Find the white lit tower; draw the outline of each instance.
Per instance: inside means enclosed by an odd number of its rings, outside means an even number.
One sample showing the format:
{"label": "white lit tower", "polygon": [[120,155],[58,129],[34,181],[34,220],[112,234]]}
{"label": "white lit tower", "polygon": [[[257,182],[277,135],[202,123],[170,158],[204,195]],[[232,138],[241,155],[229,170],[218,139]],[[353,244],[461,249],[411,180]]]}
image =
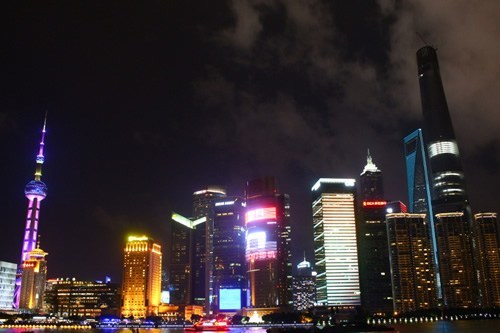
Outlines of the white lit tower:
{"label": "white lit tower", "polygon": [[35,179],[28,183],[25,188],[25,195],[29,201],[26,221],[26,225],[24,233],[22,249],[21,259],[16,279],[16,283],[13,306],[18,309],[22,276],[22,265],[29,257],[29,253],[36,249],[37,245],[37,239],[40,207],[41,201],[47,196],[47,187],[45,183],[41,181],[42,171],[42,166],[44,162],[44,142],[46,130],[46,123],[47,115],[45,115],[44,123],[42,131],[42,135],[39,150],[36,159],[36,164]]}

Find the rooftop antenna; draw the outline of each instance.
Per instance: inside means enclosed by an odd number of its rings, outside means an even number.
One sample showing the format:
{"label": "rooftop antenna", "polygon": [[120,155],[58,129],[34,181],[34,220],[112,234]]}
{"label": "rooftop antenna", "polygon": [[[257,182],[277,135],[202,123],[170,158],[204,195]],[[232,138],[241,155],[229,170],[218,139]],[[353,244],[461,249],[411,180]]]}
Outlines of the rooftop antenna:
{"label": "rooftop antenna", "polygon": [[435,47],[426,42],[422,35],[418,32],[416,32],[416,33],[419,38],[424,44],[426,46],[430,46],[437,51],[437,47]]}

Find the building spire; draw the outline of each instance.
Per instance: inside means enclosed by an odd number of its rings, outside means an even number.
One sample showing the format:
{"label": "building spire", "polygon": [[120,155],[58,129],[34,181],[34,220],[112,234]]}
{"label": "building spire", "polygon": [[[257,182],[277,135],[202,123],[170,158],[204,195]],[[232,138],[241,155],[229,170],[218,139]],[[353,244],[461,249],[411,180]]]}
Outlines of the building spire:
{"label": "building spire", "polygon": [[360,174],[362,175],[366,173],[367,172],[381,172],[373,162],[372,156],[371,156],[369,148],[367,150],[367,161],[362,173]]}
{"label": "building spire", "polygon": [[44,162],[44,144],[46,129],[46,125],[47,115],[48,111],[46,111],[42,131],[42,135],[38,154],[36,157],[36,163],[35,180],[41,180],[42,172],[42,166]]}

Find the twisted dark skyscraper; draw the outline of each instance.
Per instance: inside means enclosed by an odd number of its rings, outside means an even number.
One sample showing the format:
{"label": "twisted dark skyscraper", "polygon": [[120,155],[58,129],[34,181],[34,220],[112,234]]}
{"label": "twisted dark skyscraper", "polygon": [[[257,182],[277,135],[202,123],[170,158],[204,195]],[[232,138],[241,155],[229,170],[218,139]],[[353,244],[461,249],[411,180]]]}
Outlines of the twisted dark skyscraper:
{"label": "twisted dark skyscraper", "polygon": [[468,211],[468,200],[465,187],[465,179],[460,159],[459,152],[448,108],[440,73],[436,50],[430,46],[425,46],[417,51],[417,58],[419,79],[424,125],[424,139],[426,143],[431,172],[432,194],[434,213],[458,211]]}
{"label": "twisted dark skyscraper", "polygon": [[428,161],[430,168],[431,195],[432,199],[432,211],[435,215],[434,223],[436,252],[435,257],[439,272],[443,304],[449,308],[469,308],[478,306],[480,302],[476,277],[479,273],[476,269],[473,255],[474,251],[472,228],[472,218],[465,187],[465,179],[458,148],[448,108],[440,73],[436,51],[433,47],[425,46],[417,51],[417,61],[424,125],[423,137],[426,145]]}

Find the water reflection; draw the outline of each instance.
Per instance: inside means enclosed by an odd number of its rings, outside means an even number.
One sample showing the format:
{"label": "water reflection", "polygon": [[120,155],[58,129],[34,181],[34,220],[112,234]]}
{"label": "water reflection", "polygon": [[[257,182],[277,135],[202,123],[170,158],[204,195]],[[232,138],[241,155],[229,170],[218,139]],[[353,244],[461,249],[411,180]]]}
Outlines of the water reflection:
{"label": "water reflection", "polygon": [[[496,331],[500,323],[500,319],[492,320],[474,320],[452,321],[426,322],[421,323],[393,325],[399,333],[480,333]],[[123,333],[137,333],[137,329],[123,328],[119,329],[112,328],[108,329],[29,329],[35,333]],[[181,328],[153,328],[149,329],[139,329],[139,333],[180,333],[185,331]],[[231,328],[229,333],[266,333],[266,327],[257,328],[252,326],[251,328]],[[0,329],[0,333],[21,333],[26,332],[26,328],[14,328],[10,329]]]}

